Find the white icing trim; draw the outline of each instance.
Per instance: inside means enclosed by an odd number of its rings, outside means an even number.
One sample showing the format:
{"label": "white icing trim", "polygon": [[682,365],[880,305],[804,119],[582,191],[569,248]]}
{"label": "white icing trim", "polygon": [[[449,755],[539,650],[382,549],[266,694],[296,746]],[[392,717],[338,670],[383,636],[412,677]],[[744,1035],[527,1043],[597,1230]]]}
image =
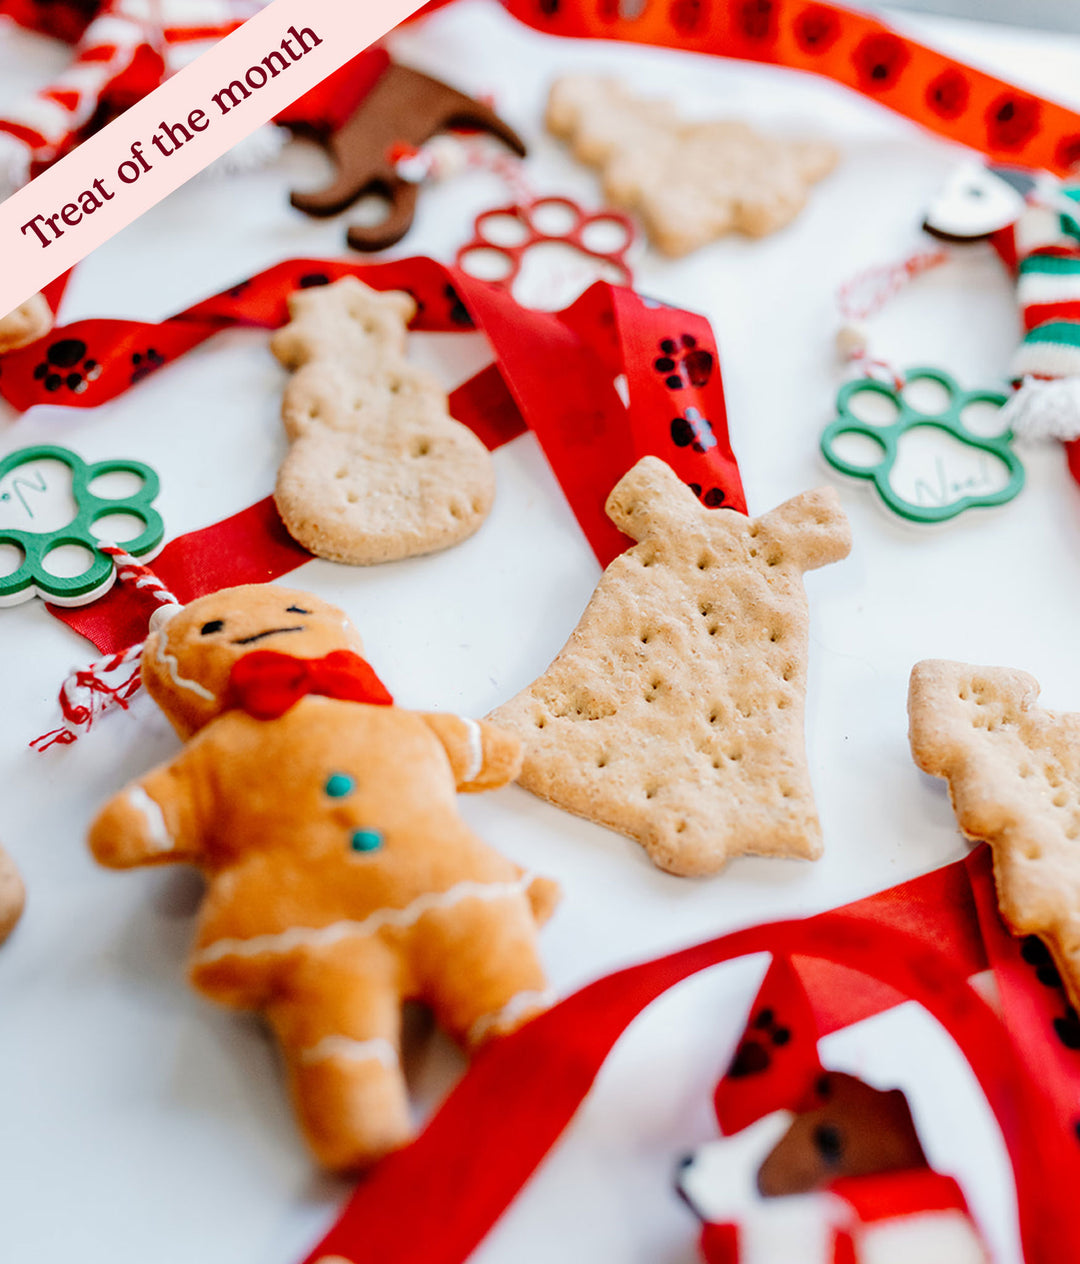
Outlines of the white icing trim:
{"label": "white icing trim", "polygon": [[465,717],[459,717],[467,729],[468,761],[462,775],[461,784],[467,784],[473,782],[479,775],[482,770],[484,762],[481,725],[476,721]]}
{"label": "white icing trim", "polygon": [[168,830],[160,805],[138,785],[131,787],[127,792],[128,801],[132,808],[142,816],[145,824],[151,851],[159,853],[173,850],[175,843]]}
{"label": "white icing trim", "polygon": [[493,1027],[516,1019],[529,1010],[549,1007],[557,1000],[556,995],[552,989],[522,991],[514,996],[499,1010],[482,1016],[473,1023],[467,1035],[467,1043],[472,1046],[482,1040]]}
{"label": "white icing trim", "polygon": [[[159,665],[167,669],[172,680],[178,687],[186,689],[211,702],[215,701],[215,695],[196,681],[184,678],[179,675],[178,661],[175,656],[166,652],[168,631],[166,626],[162,626],[158,632],[158,643],[155,657]],[[159,607],[160,611],[168,607]]]}
{"label": "white icing trim", "polygon": [[377,1060],[390,1070],[396,1070],[399,1065],[398,1053],[390,1041],[382,1037],[359,1040],[340,1035],[331,1035],[323,1038],[314,1045],[301,1051],[300,1060],[304,1065],[335,1058],[357,1062]]}
{"label": "white icing trim", "polygon": [[422,894],[403,908],[381,908],[360,921],[344,920],[321,927],[291,927],[281,933],[260,935],[244,939],[220,939],[193,954],[192,963],[196,968],[231,956],[252,957],[264,954],[284,954],[301,947],[323,948],[350,938],[368,936],[386,927],[405,930],[429,912],[448,908],[469,898],[492,901],[525,894],[534,879],[533,873],[525,872],[516,881],[484,883],[473,881],[463,881],[442,892]]}

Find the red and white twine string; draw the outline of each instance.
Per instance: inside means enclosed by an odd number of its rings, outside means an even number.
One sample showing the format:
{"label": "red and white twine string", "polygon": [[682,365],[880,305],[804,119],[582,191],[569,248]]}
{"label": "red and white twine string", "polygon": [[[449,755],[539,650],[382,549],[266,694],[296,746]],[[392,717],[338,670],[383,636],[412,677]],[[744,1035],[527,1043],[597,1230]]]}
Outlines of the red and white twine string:
{"label": "red and white twine string", "polygon": [[136,588],[145,589],[162,605],[180,604],[178,599],[166,586],[150,568],[143,565],[119,546],[110,544],[99,544],[99,550],[114,559],[117,569],[117,579],[122,582],[132,583]]}
{"label": "red and white twine string", "polygon": [[[42,752],[56,745],[70,745],[77,741],[81,730],[87,732],[99,716],[117,707],[125,710],[141,685],[141,657],[144,643],[140,642],[120,652],[99,660],[84,668],[72,670],[59,691],[59,702],[64,723],[30,742],[32,749]],[[144,566],[119,546],[101,543],[99,550],[112,557],[117,569],[117,580],[146,591],[162,605],[180,605],[178,599],[149,568]],[[110,678],[130,667],[121,680],[113,682]]]}
{"label": "red and white twine string", "polygon": [[903,261],[862,270],[838,290],[837,302],[842,316],[849,320],[864,320],[879,311],[912,280],[947,261],[950,256],[946,250],[939,248],[934,250],[918,252]]}
{"label": "red and white twine string", "polygon": [[870,355],[866,335],[860,323],[878,312],[913,280],[947,261],[950,253],[942,248],[917,252],[899,262],[865,269],[841,286],[837,294],[837,306],[845,322],[836,335],[838,350],[845,360],[855,365],[868,377],[885,377],[899,390],[904,384],[903,377],[886,361]]}
{"label": "red and white twine string", "polygon": [[[442,179],[463,170],[484,170],[492,172],[504,182],[515,204],[526,205],[535,200],[535,194],[523,174],[524,164],[520,158],[492,147],[485,137],[450,132],[441,134],[421,147],[402,144],[392,146],[387,156],[402,179],[414,183]],[[453,160],[447,156],[451,153],[457,154]]]}

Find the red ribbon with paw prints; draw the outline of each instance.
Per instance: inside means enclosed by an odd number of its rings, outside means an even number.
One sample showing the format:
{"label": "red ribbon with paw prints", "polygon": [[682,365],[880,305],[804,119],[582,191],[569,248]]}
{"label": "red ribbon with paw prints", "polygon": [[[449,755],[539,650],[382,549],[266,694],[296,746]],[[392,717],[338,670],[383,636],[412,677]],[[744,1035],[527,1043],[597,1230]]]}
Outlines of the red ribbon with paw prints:
{"label": "red ribbon with paw prints", "polygon": [[[408,290],[418,303],[413,329],[444,332],[480,329],[491,343],[496,363],[458,388],[451,397],[451,412],[494,449],[529,428],[535,433],[591,546],[604,565],[629,544],[603,512],[607,494],[640,457],[653,454],[667,461],[707,505],[746,511],[743,490],[729,438],[717,347],[707,319],[599,282],[562,313],[523,310],[506,292],[423,258],[376,265],[349,261],[289,260],[157,324],[101,319],[79,321],[3,359],[0,394],[19,411],[41,402],[93,408],[123,393],[222,329],[238,325],[274,329],[288,321],[287,297],[294,291],[354,275],[378,290]],[[288,537],[269,498],[220,522],[172,541],[155,561],[154,570],[182,602],[231,584],[272,580],[311,559],[308,553]],[[88,607],[51,611],[107,654],[143,639],[151,607],[141,592],[120,585]]]}

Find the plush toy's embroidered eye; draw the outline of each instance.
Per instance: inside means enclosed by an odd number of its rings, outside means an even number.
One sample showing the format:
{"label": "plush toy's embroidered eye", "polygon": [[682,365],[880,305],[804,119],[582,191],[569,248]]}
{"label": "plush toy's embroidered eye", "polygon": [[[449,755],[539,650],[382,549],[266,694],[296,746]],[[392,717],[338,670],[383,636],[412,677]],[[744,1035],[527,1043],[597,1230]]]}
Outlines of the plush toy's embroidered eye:
{"label": "plush toy's embroidered eye", "polygon": [[288,612],[307,615],[311,613],[310,611],[294,605],[287,608]]}
{"label": "plush toy's embroidered eye", "polygon": [[335,773],[330,776],[325,784],[325,792],[328,796],[336,798],[348,795],[355,789],[355,779],[347,774]]}
{"label": "plush toy's embroidered eye", "polygon": [[840,1131],[833,1125],[825,1123],[818,1126],[813,1132],[813,1143],[824,1161],[830,1165],[838,1165],[841,1159],[843,1148],[843,1141]]}
{"label": "plush toy's embroidered eye", "polygon": [[203,624],[200,630],[202,636],[210,635],[218,632],[222,630],[224,626],[224,620],[213,620]]}
{"label": "plush toy's embroidered eye", "polygon": [[383,840],[382,835],[376,831],[370,830],[358,830],[352,835],[351,846],[354,851],[363,853],[375,851],[382,847]]}

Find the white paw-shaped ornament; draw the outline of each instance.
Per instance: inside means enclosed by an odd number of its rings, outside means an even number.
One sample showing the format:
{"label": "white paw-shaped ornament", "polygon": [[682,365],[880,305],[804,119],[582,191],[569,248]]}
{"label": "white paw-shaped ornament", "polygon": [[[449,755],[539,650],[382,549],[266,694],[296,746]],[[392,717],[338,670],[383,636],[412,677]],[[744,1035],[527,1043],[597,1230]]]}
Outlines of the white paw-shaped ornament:
{"label": "white paw-shaped ornament", "polygon": [[521,305],[540,310],[559,310],[569,305],[597,279],[629,287],[633,277],[626,257],[636,235],[629,217],[610,209],[591,214],[566,197],[542,197],[529,202],[490,210],[476,218],[473,238],[458,251],[456,265],[469,275],[507,289]]}

